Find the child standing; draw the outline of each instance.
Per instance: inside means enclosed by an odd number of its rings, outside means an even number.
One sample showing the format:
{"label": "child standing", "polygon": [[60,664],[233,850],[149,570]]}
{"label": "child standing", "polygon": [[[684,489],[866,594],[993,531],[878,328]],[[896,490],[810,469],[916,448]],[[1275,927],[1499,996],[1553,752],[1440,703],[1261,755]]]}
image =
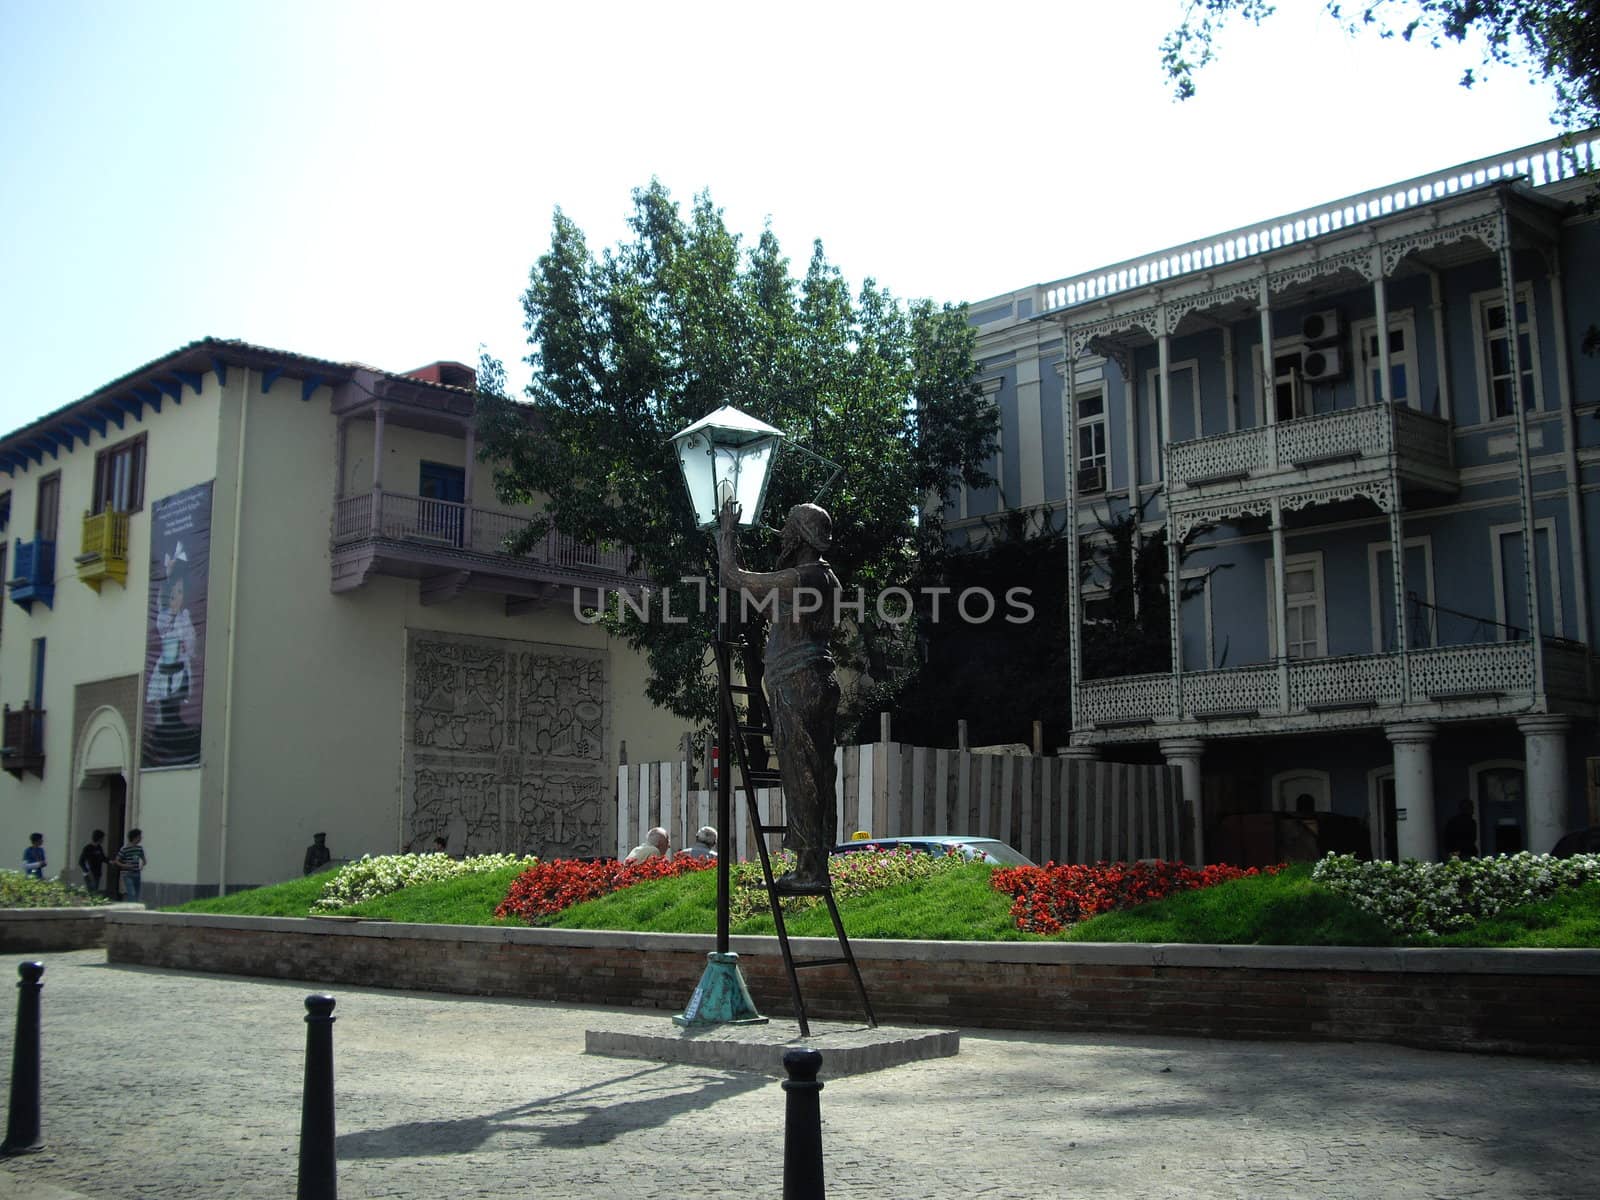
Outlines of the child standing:
{"label": "child standing", "polygon": [[22,858],[24,876],[42,880],[46,866],[46,856],[43,846],[43,835],[36,832],[30,835],[30,845],[24,850]]}

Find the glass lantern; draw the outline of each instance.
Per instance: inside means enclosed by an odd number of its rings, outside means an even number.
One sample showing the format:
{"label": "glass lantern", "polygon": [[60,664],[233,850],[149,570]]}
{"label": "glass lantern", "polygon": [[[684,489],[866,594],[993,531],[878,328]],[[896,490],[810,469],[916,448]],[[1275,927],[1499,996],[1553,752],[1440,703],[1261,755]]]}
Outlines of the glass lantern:
{"label": "glass lantern", "polygon": [[672,440],[700,529],[717,525],[720,508],[730,500],[740,507],[739,525],[750,528],[758,524],[773,466],[785,435],[779,430],[731,406],[724,406],[680,431]]}

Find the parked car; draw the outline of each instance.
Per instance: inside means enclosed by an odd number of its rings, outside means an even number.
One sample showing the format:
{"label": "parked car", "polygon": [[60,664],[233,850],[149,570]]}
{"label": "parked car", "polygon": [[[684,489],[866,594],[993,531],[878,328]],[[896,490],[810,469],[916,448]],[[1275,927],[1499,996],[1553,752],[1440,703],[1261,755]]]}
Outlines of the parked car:
{"label": "parked car", "polygon": [[890,851],[903,848],[940,856],[959,850],[969,860],[1002,866],[1034,866],[1033,861],[1011,846],[996,839],[955,835],[931,835],[857,840],[836,845],[831,853],[838,854]]}

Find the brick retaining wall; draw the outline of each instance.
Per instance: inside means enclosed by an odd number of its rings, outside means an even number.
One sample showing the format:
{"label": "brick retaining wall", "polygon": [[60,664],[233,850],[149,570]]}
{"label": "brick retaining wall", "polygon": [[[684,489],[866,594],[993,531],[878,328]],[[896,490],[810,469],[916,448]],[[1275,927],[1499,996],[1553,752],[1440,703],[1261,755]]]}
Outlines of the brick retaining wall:
{"label": "brick retaining wall", "polygon": [[[1257,1039],[1382,1041],[1431,1048],[1600,1058],[1600,950],[1417,950],[1178,945],[860,941],[853,945],[880,1022]],[[133,912],[115,912],[106,921],[108,957],[112,962],[354,985],[491,995],[680,1011],[696,983],[714,939],[698,936]],[[773,1017],[792,1015],[781,959],[773,938],[736,937],[731,940],[759,1009]],[[854,989],[842,967],[804,972],[802,982],[812,1017],[859,1018]],[[831,940],[793,939],[797,958],[837,954]]]}
{"label": "brick retaining wall", "polygon": [[[73,950],[99,947],[105,944],[105,914],[124,905],[0,910],[0,953]],[[126,906],[126,911],[142,911],[142,905]]]}

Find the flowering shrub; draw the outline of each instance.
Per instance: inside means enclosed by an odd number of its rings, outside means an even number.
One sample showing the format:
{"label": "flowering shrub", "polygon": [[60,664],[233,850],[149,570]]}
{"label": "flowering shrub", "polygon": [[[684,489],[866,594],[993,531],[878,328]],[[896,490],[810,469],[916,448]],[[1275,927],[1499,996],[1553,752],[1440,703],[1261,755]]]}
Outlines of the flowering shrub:
{"label": "flowering shrub", "polygon": [[21,872],[0,869],[0,909],[56,907],[77,907],[108,904],[108,897],[54,880],[39,880],[24,876]]}
{"label": "flowering shrub", "polygon": [[[1256,869],[1213,864],[1197,870],[1177,861],[1099,863],[1093,866],[1073,864],[999,868],[992,873],[991,886],[1014,897],[1011,913],[1020,930],[1049,934],[1103,912],[1125,909],[1164,898],[1174,892],[1204,887],[1262,873]],[[1267,868],[1266,873],[1275,874],[1283,867]]]}
{"label": "flowering shrub", "polygon": [[[829,870],[836,901],[844,901],[887,887],[915,880],[925,880],[966,865],[967,860],[959,851],[937,857],[909,848],[898,848],[881,852],[864,851],[830,856]],[[735,924],[770,910],[759,860],[736,864],[730,871],[730,922]],[[783,904],[785,915],[790,915],[822,903],[821,896],[784,897]],[[776,877],[794,868],[795,856],[786,850],[772,855],[772,869]]]}
{"label": "flowering shrub", "polygon": [[325,886],[321,895],[311,908],[312,913],[329,913],[418,884],[434,882],[465,874],[485,872],[538,861],[530,856],[495,854],[474,856],[458,860],[443,853],[367,856],[342,868]]}
{"label": "flowering shrub", "polygon": [[1316,864],[1311,878],[1344,896],[1402,936],[1442,934],[1465,928],[1506,908],[1547,898],[1557,891],[1600,878],[1600,854],[1585,854],[1563,859],[1523,852],[1517,854],[1452,860],[1438,863],[1407,860],[1403,862],[1359,861],[1352,855],[1329,854]]}
{"label": "flowering shrub", "polygon": [[629,865],[613,859],[596,862],[560,859],[534,863],[514,880],[506,897],[495,911],[496,918],[518,917],[531,923],[552,915],[574,904],[596,898],[645,880],[671,877],[714,867],[716,859],[678,855],[670,858],[655,857]]}

